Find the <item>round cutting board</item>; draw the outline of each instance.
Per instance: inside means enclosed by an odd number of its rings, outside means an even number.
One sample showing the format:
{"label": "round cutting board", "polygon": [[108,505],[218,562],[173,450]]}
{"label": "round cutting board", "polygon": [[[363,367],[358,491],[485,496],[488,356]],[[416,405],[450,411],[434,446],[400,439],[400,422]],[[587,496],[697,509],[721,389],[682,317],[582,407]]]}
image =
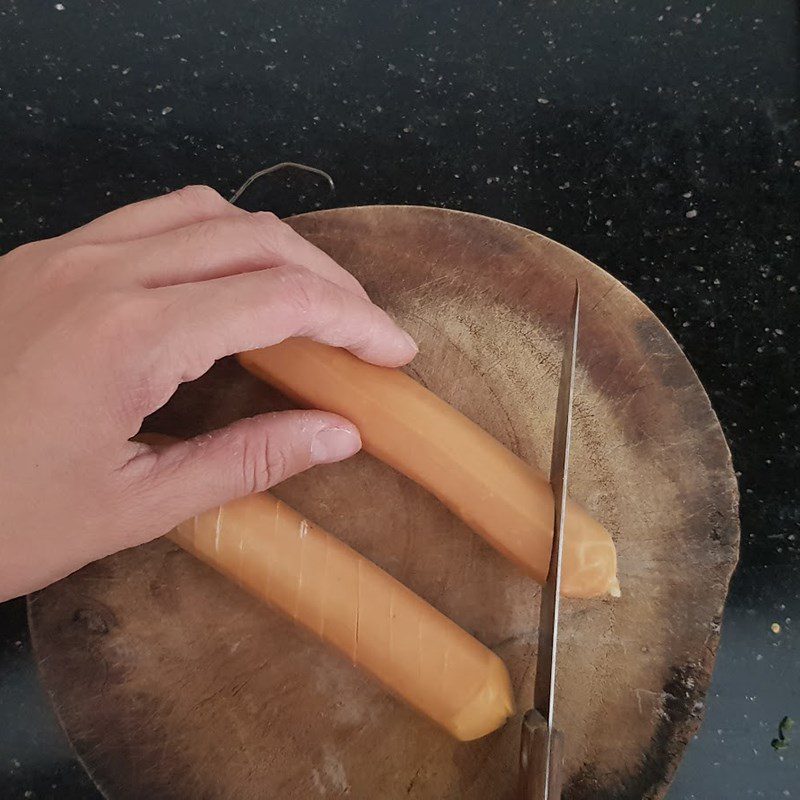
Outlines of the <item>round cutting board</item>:
{"label": "round cutting board", "polygon": [[[528,230],[489,218],[434,208],[366,207],[317,212],[292,218],[290,224],[360,278],[370,295],[416,336],[421,350],[408,372],[527,460],[547,470],[563,337],[576,277],[582,290],[570,492],[610,529],[618,546],[622,598],[562,603],[556,723],[566,731],[566,799],[661,798],[687,742],[699,724],[718,640],[721,613],[738,550],[737,492],[728,449],[706,394],[676,343],[643,304],[615,279],[571,250]],[[493,800],[514,797],[520,717],[481,741],[461,744],[385,693],[347,661],[163,539],[94,564],[30,598],[30,624],[43,679],[74,748],[103,792],[112,800],[146,797],[221,800],[312,798]],[[275,494],[380,565],[502,656],[509,668],[521,708],[531,701],[539,589],[418,486],[364,453],[345,463],[316,469],[276,487]],[[228,359],[180,392],[146,424],[149,430],[187,436],[288,403]]]}

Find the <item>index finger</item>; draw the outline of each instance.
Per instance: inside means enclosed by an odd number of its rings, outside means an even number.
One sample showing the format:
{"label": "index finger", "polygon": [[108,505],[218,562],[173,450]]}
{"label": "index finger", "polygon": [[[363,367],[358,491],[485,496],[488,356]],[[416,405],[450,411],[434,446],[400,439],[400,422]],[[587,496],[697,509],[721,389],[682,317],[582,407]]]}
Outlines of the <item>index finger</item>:
{"label": "index finger", "polygon": [[129,204],[111,211],[58,238],[71,244],[104,244],[129,241],[150,237],[187,226],[222,217],[246,216],[247,212],[231,204],[212,188],[201,185],[191,185],[173,192]]}
{"label": "index finger", "polygon": [[364,360],[382,366],[396,367],[408,363],[417,353],[415,341],[376,305],[307,269],[293,264],[279,267],[190,284],[149,290],[159,303],[161,324],[151,328],[151,333],[162,346],[157,350],[169,358],[158,365],[183,382],[199,377],[218,359],[239,352],[267,347],[293,337],[308,337],[325,344],[347,349]]}
{"label": "index finger", "polygon": [[328,255],[298,234],[288,225],[269,212],[242,213],[235,216],[218,217],[135,241],[116,245],[116,256],[121,262],[129,265],[139,282],[150,288],[162,287],[203,281],[290,264],[300,264],[324,278],[365,299],[367,295],[356,279]]}

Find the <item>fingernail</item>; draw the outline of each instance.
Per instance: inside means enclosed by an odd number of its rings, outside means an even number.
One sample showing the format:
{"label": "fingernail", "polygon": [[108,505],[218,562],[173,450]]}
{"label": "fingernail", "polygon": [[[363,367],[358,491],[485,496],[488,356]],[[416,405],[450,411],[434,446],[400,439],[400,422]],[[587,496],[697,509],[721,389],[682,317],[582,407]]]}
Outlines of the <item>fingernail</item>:
{"label": "fingernail", "polygon": [[312,461],[317,464],[335,462],[351,456],[360,450],[361,446],[360,437],[352,431],[344,428],[327,428],[318,432],[312,440],[311,449]]}
{"label": "fingernail", "polygon": [[419,349],[417,344],[413,337],[406,331],[402,331],[404,340],[407,345],[412,349],[414,353],[418,353]]}

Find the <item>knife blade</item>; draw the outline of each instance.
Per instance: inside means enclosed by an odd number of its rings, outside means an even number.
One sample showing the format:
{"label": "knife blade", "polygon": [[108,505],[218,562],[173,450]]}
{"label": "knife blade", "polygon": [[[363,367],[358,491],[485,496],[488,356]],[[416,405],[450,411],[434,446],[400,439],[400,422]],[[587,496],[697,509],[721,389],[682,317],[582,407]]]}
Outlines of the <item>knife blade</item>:
{"label": "knife blade", "polygon": [[568,485],[572,414],[580,302],[580,288],[576,281],[570,324],[566,339],[559,386],[551,457],[550,480],[554,502],[553,536],[548,576],[542,590],[539,619],[536,677],[534,687],[533,707],[524,718],[523,723],[520,757],[521,777],[521,795],[524,800],[559,800],[561,794],[563,746],[563,735],[554,727],[555,693],[563,537]]}

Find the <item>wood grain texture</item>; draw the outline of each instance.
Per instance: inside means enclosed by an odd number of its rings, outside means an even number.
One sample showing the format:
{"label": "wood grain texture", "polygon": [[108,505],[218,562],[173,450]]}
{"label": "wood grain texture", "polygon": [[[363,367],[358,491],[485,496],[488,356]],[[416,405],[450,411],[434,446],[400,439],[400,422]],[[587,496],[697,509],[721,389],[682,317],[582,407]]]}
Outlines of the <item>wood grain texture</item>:
{"label": "wood grain texture", "polygon": [[[572,251],[525,229],[483,217],[431,208],[369,207],[318,212],[293,218],[291,224],[358,276],[372,296],[416,336],[422,348],[409,372],[524,458],[547,469],[562,343],[575,278],[580,278],[582,297],[570,492],[609,528],[617,544],[623,597],[614,601],[565,601],[562,606],[557,724],[566,734],[565,797],[577,800],[660,798],[687,742],[699,723],[718,640],[722,609],[738,550],[737,491],[728,449],[707,396],[674,340],[641,302],[607,273]],[[338,656],[164,540],[95,563],[30,599],[30,622],[42,675],[76,751],[109,798],[209,798],[512,798],[516,789],[520,718],[479,742],[459,744],[390,697]],[[280,485],[275,493],[409,586],[506,659],[522,707],[530,702],[539,589],[418,486],[363,453],[344,464],[317,469]],[[148,420],[147,429],[185,436],[288,403],[226,359]]]}

